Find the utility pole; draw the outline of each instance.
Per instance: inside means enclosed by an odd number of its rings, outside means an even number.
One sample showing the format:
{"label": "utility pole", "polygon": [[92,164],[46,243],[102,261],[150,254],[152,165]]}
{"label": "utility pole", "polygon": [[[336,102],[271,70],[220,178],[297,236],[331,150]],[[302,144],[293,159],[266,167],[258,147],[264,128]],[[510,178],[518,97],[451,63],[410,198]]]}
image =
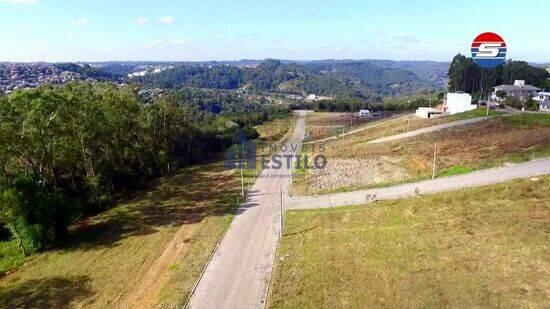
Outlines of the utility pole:
{"label": "utility pole", "polygon": [[241,144],[242,153],[239,166],[240,166],[241,184],[241,196],[245,197],[244,196],[244,178],[243,173],[244,155],[244,144]]}
{"label": "utility pole", "polygon": [[435,179],[436,163],[436,156],[437,142],[435,142],[434,145],[434,153],[433,158],[432,175],[432,180]]}
{"label": "utility pole", "polygon": [[280,188],[280,223],[279,238],[283,237],[282,236],[283,230],[283,194],[282,185]]}
{"label": "utility pole", "polygon": [[490,97],[488,94],[486,103],[487,107],[486,112],[486,116],[490,115],[489,114],[489,103]]}
{"label": "utility pole", "polygon": [[245,197],[244,196],[244,181],[243,172],[242,163],[241,161],[240,167],[241,183],[241,196]]}

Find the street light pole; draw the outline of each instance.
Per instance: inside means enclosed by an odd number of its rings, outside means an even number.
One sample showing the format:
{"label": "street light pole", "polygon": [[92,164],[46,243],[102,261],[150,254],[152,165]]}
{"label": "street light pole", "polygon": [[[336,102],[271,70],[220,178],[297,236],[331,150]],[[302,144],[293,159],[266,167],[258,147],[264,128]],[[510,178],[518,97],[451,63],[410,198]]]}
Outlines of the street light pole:
{"label": "street light pole", "polygon": [[435,142],[434,145],[434,153],[433,158],[432,175],[432,180],[435,179],[436,162],[436,156],[437,142]]}

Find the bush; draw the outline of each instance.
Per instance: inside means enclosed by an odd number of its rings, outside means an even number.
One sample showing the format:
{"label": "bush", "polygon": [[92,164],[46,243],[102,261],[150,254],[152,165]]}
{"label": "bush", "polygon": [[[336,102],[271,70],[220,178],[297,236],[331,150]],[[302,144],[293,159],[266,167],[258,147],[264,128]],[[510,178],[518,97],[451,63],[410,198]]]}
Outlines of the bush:
{"label": "bush", "polygon": [[536,101],[532,99],[530,99],[526,101],[524,105],[525,105],[526,110],[533,111],[538,111],[539,109],[539,103]]}
{"label": "bush", "polygon": [[516,97],[512,97],[514,96],[510,97],[506,97],[505,102],[506,106],[512,107],[517,109],[521,109],[523,106],[522,102]]}

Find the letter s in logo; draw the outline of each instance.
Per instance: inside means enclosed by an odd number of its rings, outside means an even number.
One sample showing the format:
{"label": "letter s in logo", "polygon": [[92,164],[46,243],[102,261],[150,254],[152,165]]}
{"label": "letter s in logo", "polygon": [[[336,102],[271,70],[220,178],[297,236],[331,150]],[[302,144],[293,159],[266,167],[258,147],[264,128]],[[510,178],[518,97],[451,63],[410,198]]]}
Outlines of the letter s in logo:
{"label": "letter s in logo", "polygon": [[500,35],[490,32],[484,32],[475,38],[471,45],[471,54],[475,63],[476,63],[483,68],[494,68],[504,63],[506,59],[507,44]]}
{"label": "letter s in logo", "polygon": [[479,51],[476,57],[496,57],[499,53],[499,47],[501,47],[501,43],[483,43],[479,45]]}

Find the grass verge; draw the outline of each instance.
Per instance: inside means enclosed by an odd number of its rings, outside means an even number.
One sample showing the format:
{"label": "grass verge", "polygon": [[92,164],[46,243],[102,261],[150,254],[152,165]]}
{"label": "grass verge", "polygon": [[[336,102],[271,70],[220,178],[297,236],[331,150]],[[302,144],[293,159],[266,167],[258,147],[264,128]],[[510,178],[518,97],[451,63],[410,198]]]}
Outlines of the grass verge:
{"label": "grass verge", "polygon": [[20,248],[15,240],[5,241],[0,242],[0,274],[4,274],[12,269],[17,267],[23,264],[25,260],[25,258],[22,253]]}
{"label": "grass verge", "polygon": [[550,244],[548,238],[550,222],[550,177],[546,176],[534,181],[529,179],[519,180],[478,188],[442,193],[395,201],[384,201],[362,206],[287,212],[285,216],[285,232],[278,250],[269,304],[273,308],[393,307],[545,307],[550,296]]}
{"label": "grass verge", "polygon": [[[158,302],[160,294],[166,303],[173,299],[161,292],[161,287],[170,282],[170,278],[186,271],[186,276],[181,276],[177,292],[186,293],[196,280],[200,269],[204,266],[219,237],[227,227],[232,218],[240,185],[234,171],[225,170],[221,163],[184,168],[174,175],[163,177],[152,182],[149,188],[136,194],[131,200],[120,202],[118,206],[95,217],[90,218],[71,228],[70,238],[64,245],[28,258],[25,263],[0,280],[0,307],[10,308],[19,307],[89,307],[94,308],[117,307],[151,307]],[[159,269],[151,274],[150,269]]]}

